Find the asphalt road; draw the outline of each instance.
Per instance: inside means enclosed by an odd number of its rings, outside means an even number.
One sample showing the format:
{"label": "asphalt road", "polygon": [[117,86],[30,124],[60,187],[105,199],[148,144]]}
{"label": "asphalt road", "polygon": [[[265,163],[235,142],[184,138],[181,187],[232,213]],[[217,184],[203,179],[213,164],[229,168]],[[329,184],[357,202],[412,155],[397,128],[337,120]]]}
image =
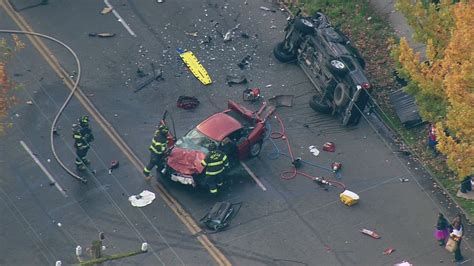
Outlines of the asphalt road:
{"label": "asphalt road", "polygon": [[[339,190],[331,188],[327,192],[302,175],[290,180],[281,179],[281,174],[292,166],[285,155],[273,160],[274,146],[268,141],[259,157],[246,162],[265,187],[265,191],[242,169],[235,169],[218,199],[203,191],[186,187],[164,180],[158,180],[197,222],[216,201],[243,202],[242,208],[228,230],[207,237],[234,265],[389,265],[406,260],[420,266],[451,262],[451,256],[435,243],[433,232],[437,213],[450,211],[454,206],[440,204],[439,192],[432,193],[430,178],[413,162],[394,153],[398,149],[371,116],[354,128],[343,128],[335,118],[312,112],[307,103],[314,90],[301,70],[295,65],[278,63],[272,55],[272,46],[282,38],[286,15],[267,1],[167,1],[161,4],[151,1],[109,1],[130,29],[125,28],[112,13],[100,14],[105,5],[102,1],[52,1],[49,5],[20,10],[20,14],[35,31],[55,37],[67,44],[79,55],[82,67],[81,89],[142,162],[148,161],[148,146],[155,127],[165,110],[170,111],[176,123],[177,136],[181,136],[207,116],[226,108],[228,98],[241,103],[242,85],[227,86],[225,78],[229,74],[246,74],[251,86],[260,87],[265,98],[281,94],[295,95],[293,107],[278,109],[295,155],[318,167],[306,165],[300,170],[311,174],[335,178],[327,168],[333,160],[343,162],[340,181],[362,198],[358,205],[347,207],[339,202]],[[57,259],[69,264],[78,262],[73,254],[77,244],[86,247],[103,231],[108,254],[138,250],[142,242],[150,243],[150,252],[108,264],[146,265],[169,264],[207,265],[217,263],[199,240],[182,222],[151,184],[144,181],[142,174],[96,121],[91,122],[96,138],[90,153],[91,166],[98,171],[85,186],[69,176],[54,162],[49,143],[49,128],[56,112],[70,91],[28,40],[20,36],[27,46],[13,58],[9,71],[23,88],[14,92],[20,103],[11,110],[12,128],[0,139],[2,147],[1,183],[0,265],[52,265]],[[70,168],[74,167],[70,125],[87,110],[74,98],[59,121],[59,136],[55,137],[58,153]],[[203,86],[192,76],[175,52],[178,47],[193,51],[211,75],[214,84]],[[156,81],[137,93],[132,92],[140,81],[136,74],[137,67],[149,72],[152,61],[164,71],[164,81]],[[73,76],[76,70],[73,58],[57,44],[45,40],[47,46],[65,69]],[[128,196],[140,193],[144,189],[158,193],[155,202],[141,209],[132,207],[127,200]],[[180,110],[175,105],[179,94],[199,97],[201,104],[195,111]],[[67,198],[61,194],[19,142],[26,144],[66,192]],[[336,142],[336,153],[323,152],[316,158],[307,150],[310,145],[321,147],[326,140]],[[0,29],[18,29],[4,10],[0,8]],[[361,234],[361,228],[375,229],[383,238],[376,240]],[[231,41],[224,43],[221,34],[240,24]],[[88,37],[89,32],[108,32],[117,34],[111,38]],[[107,169],[111,160],[120,160],[120,168],[108,176]],[[31,5],[36,1],[12,0],[17,9]],[[237,65],[247,54],[251,57],[249,66],[241,70]],[[463,243],[463,254],[471,259],[470,239]],[[283,153],[287,153],[284,141],[275,140],[275,144]],[[389,246],[397,249],[392,255],[382,255]],[[275,8],[276,12],[262,11],[260,5]],[[272,129],[279,130],[277,121],[272,119]],[[211,37],[210,43],[202,43],[206,35]],[[400,183],[399,178],[409,178],[409,182]],[[197,32],[196,38],[184,32]],[[247,105],[254,110],[259,105]]]}

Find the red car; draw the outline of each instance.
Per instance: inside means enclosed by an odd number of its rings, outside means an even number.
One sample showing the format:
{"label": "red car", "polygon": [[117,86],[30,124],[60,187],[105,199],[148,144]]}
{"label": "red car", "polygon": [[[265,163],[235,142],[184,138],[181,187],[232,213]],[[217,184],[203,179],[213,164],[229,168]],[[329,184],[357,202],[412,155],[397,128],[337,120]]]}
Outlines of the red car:
{"label": "red car", "polygon": [[222,112],[214,114],[202,122],[184,136],[176,141],[165,161],[165,165],[162,172],[164,176],[176,182],[188,185],[197,186],[205,186],[203,168],[201,161],[205,158],[208,153],[208,147],[211,142],[216,143],[219,148],[227,154],[231,163],[251,157],[255,157],[260,153],[264,136],[266,131],[264,123],[266,121],[259,116],[263,108],[258,112],[253,112],[249,110],[241,105],[229,100],[228,103],[228,109]]}

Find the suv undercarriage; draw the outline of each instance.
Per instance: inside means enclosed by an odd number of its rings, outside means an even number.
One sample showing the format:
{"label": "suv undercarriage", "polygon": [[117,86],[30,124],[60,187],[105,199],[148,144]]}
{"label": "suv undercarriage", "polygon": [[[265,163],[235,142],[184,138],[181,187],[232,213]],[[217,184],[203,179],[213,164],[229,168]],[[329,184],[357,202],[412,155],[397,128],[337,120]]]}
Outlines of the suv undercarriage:
{"label": "suv undercarriage", "polygon": [[363,71],[365,63],[359,53],[350,43],[347,37],[336,28],[332,27],[327,17],[319,11],[313,17],[304,17],[299,12],[289,20],[285,30],[285,40],[277,44],[274,49],[274,55],[280,62],[289,62],[296,61],[315,87],[318,93],[310,99],[309,105],[316,111],[340,116],[344,126],[357,124],[368,102],[370,85]]}

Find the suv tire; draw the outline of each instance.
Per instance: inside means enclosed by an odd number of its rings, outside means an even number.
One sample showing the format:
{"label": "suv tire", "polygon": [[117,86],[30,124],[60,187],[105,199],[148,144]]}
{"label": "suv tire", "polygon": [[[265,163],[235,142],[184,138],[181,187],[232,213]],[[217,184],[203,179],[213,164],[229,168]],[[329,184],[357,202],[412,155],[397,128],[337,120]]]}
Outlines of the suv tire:
{"label": "suv tire", "polygon": [[293,51],[289,53],[285,50],[284,46],[284,42],[280,42],[276,44],[273,50],[274,56],[281,62],[288,62],[296,59],[297,57],[296,51]]}
{"label": "suv tire", "polygon": [[342,62],[342,61],[335,58],[330,58],[327,65],[331,73],[337,76],[341,77],[345,75],[348,71],[347,65]]}
{"label": "suv tire", "polygon": [[294,25],[295,29],[302,33],[303,34],[309,34],[315,32],[314,25],[309,19],[300,17],[295,20]]}
{"label": "suv tire", "polygon": [[315,111],[320,113],[327,114],[331,112],[332,110],[331,106],[330,106],[317,95],[315,95],[310,99],[309,103],[310,107]]}
{"label": "suv tire", "polygon": [[249,156],[251,157],[255,157],[259,155],[261,151],[262,145],[262,141],[259,141],[255,143],[250,147],[249,152]]}
{"label": "suv tire", "polygon": [[344,106],[349,102],[350,98],[350,90],[346,84],[342,83],[338,83],[336,87],[335,86],[333,96],[334,102],[335,104],[340,107]]}

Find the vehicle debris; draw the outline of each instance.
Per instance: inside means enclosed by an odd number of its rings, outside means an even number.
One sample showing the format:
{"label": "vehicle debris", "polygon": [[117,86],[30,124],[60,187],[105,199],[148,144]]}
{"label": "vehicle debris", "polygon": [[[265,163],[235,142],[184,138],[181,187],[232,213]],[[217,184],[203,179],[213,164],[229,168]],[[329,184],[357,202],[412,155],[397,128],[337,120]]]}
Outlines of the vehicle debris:
{"label": "vehicle debris", "polygon": [[312,145],[308,147],[310,152],[315,156],[317,157],[318,156],[320,152],[315,146]]}
{"label": "vehicle debris", "polygon": [[240,27],[240,23],[238,24],[234,27],[228,30],[223,36],[224,42],[227,42],[232,40],[232,36],[234,31],[238,29]]}
{"label": "vehicle debris", "polygon": [[164,80],[163,76],[163,72],[161,68],[159,73],[156,73],[155,68],[153,63],[151,63],[152,73],[153,71],[153,76],[150,77],[142,82],[135,88],[134,93],[135,93],[141,90],[151,83],[155,80]]}
{"label": "vehicle debris", "polygon": [[187,110],[192,110],[196,108],[200,103],[200,102],[196,97],[192,96],[179,96],[177,102],[177,107]]}
{"label": "vehicle debris", "polygon": [[248,81],[245,75],[227,75],[226,77],[226,81],[229,86],[232,86],[232,84],[246,84]]}
{"label": "vehicle debris", "polygon": [[198,37],[198,32],[197,31],[195,32],[185,32],[185,34],[189,36]]}
{"label": "vehicle debris", "polygon": [[117,169],[119,166],[119,161],[116,160],[112,160],[110,164],[108,172],[110,176],[112,174],[112,170]]}
{"label": "vehicle debris", "polygon": [[149,75],[149,74],[144,72],[142,69],[138,68],[137,69],[136,73],[138,77],[142,78]]}
{"label": "vehicle debris", "polygon": [[392,254],[395,250],[394,248],[388,247],[390,248],[386,248],[383,252],[384,255],[388,255]]}
{"label": "vehicle debris", "polygon": [[88,35],[91,37],[97,37],[106,38],[113,37],[117,34],[113,33],[106,33],[108,32],[100,33],[90,32]]}
{"label": "vehicle debris", "polygon": [[102,11],[101,10],[101,14],[105,15],[106,14],[110,13],[112,10],[112,8],[110,7],[104,7]]}
{"label": "vehicle debris", "polygon": [[207,35],[205,37],[204,35],[204,40],[201,41],[200,44],[206,44],[211,43],[212,39],[213,38]]}
{"label": "vehicle debris", "polygon": [[29,100],[25,102],[27,103],[25,104],[31,105],[34,103],[30,100]]}
{"label": "vehicle debris", "polygon": [[245,39],[249,39],[251,37],[246,33],[242,32],[240,35],[241,37]]}
{"label": "vehicle debris", "polygon": [[191,51],[186,51],[181,49],[177,49],[177,51],[183,61],[187,66],[192,73],[202,84],[207,85],[211,84],[213,82],[212,81],[208,73],[196,57]]}
{"label": "vehicle debris", "polygon": [[326,142],[323,146],[323,151],[334,152],[335,150],[335,144],[332,142]]}
{"label": "vehicle debris", "polygon": [[137,207],[143,207],[148,205],[153,202],[153,201],[155,198],[156,197],[154,193],[147,190],[145,190],[138,195],[133,195],[128,198],[128,200],[131,204],[132,206]]}
{"label": "vehicle debris", "polygon": [[399,180],[401,181],[399,182],[403,182],[401,183],[405,182],[409,182],[409,179],[407,178],[400,178]]}
{"label": "vehicle debris", "polygon": [[331,168],[335,174],[337,172],[342,168],[342,163],[338,162],[334,162],[331,164]]}
{"label": "vehicle debris", "polygon": [[242,96],[244,101],[254,102],[260,100],[262,97],[260,93],[260,89],[258,88],[248,88],[243,91],[243,96]]}
{"label": "vehicle debris", "polygon": [[360,230],[360,232],[371,237],[375,239],[379,239],[382,237],[375,232],[371,230],[367,229],[363,228],[365,229]]}
{"label": "vehicle debris", "polygon": [[394,264],[394,266],[413,266],[413,264],[405,260],[404,261]]}
{"label": "vehicle debris", "polygon": [[275,13],[276,11],[277,10],[271,9],[269,8],[264,6],[260,6],[260,9],[264,11],[271,12]]}
{"label": "vehicle debris", "polygon": [[238,67],[243,70],[244,68],[250,64],[250,61],[251,57],[252,56],[248,55],[246,56],[236,65],[240,66]]}
{"label": "vehicle debris", "polygon": [[157,0],[157,3],[164,3],[166,1],[164,0]]}
{"label": "vehicle debris", "polygon": [[348,190],[344,190],[340,195],[340,199],[342,203],[348,206],[351,206],[357,203],[359,203],[358,202],[360,198],[357,194],[353,192]]}
{"label": "vehicle debris", "polygon": [[228,202],[217,202],[206,215],[202,218],[200,220],[206,227],[214,232],[218,232],[224,229],[229,226],[230,220],[234,218],[240,209],[243,203],[237,203],[233,204]]}

